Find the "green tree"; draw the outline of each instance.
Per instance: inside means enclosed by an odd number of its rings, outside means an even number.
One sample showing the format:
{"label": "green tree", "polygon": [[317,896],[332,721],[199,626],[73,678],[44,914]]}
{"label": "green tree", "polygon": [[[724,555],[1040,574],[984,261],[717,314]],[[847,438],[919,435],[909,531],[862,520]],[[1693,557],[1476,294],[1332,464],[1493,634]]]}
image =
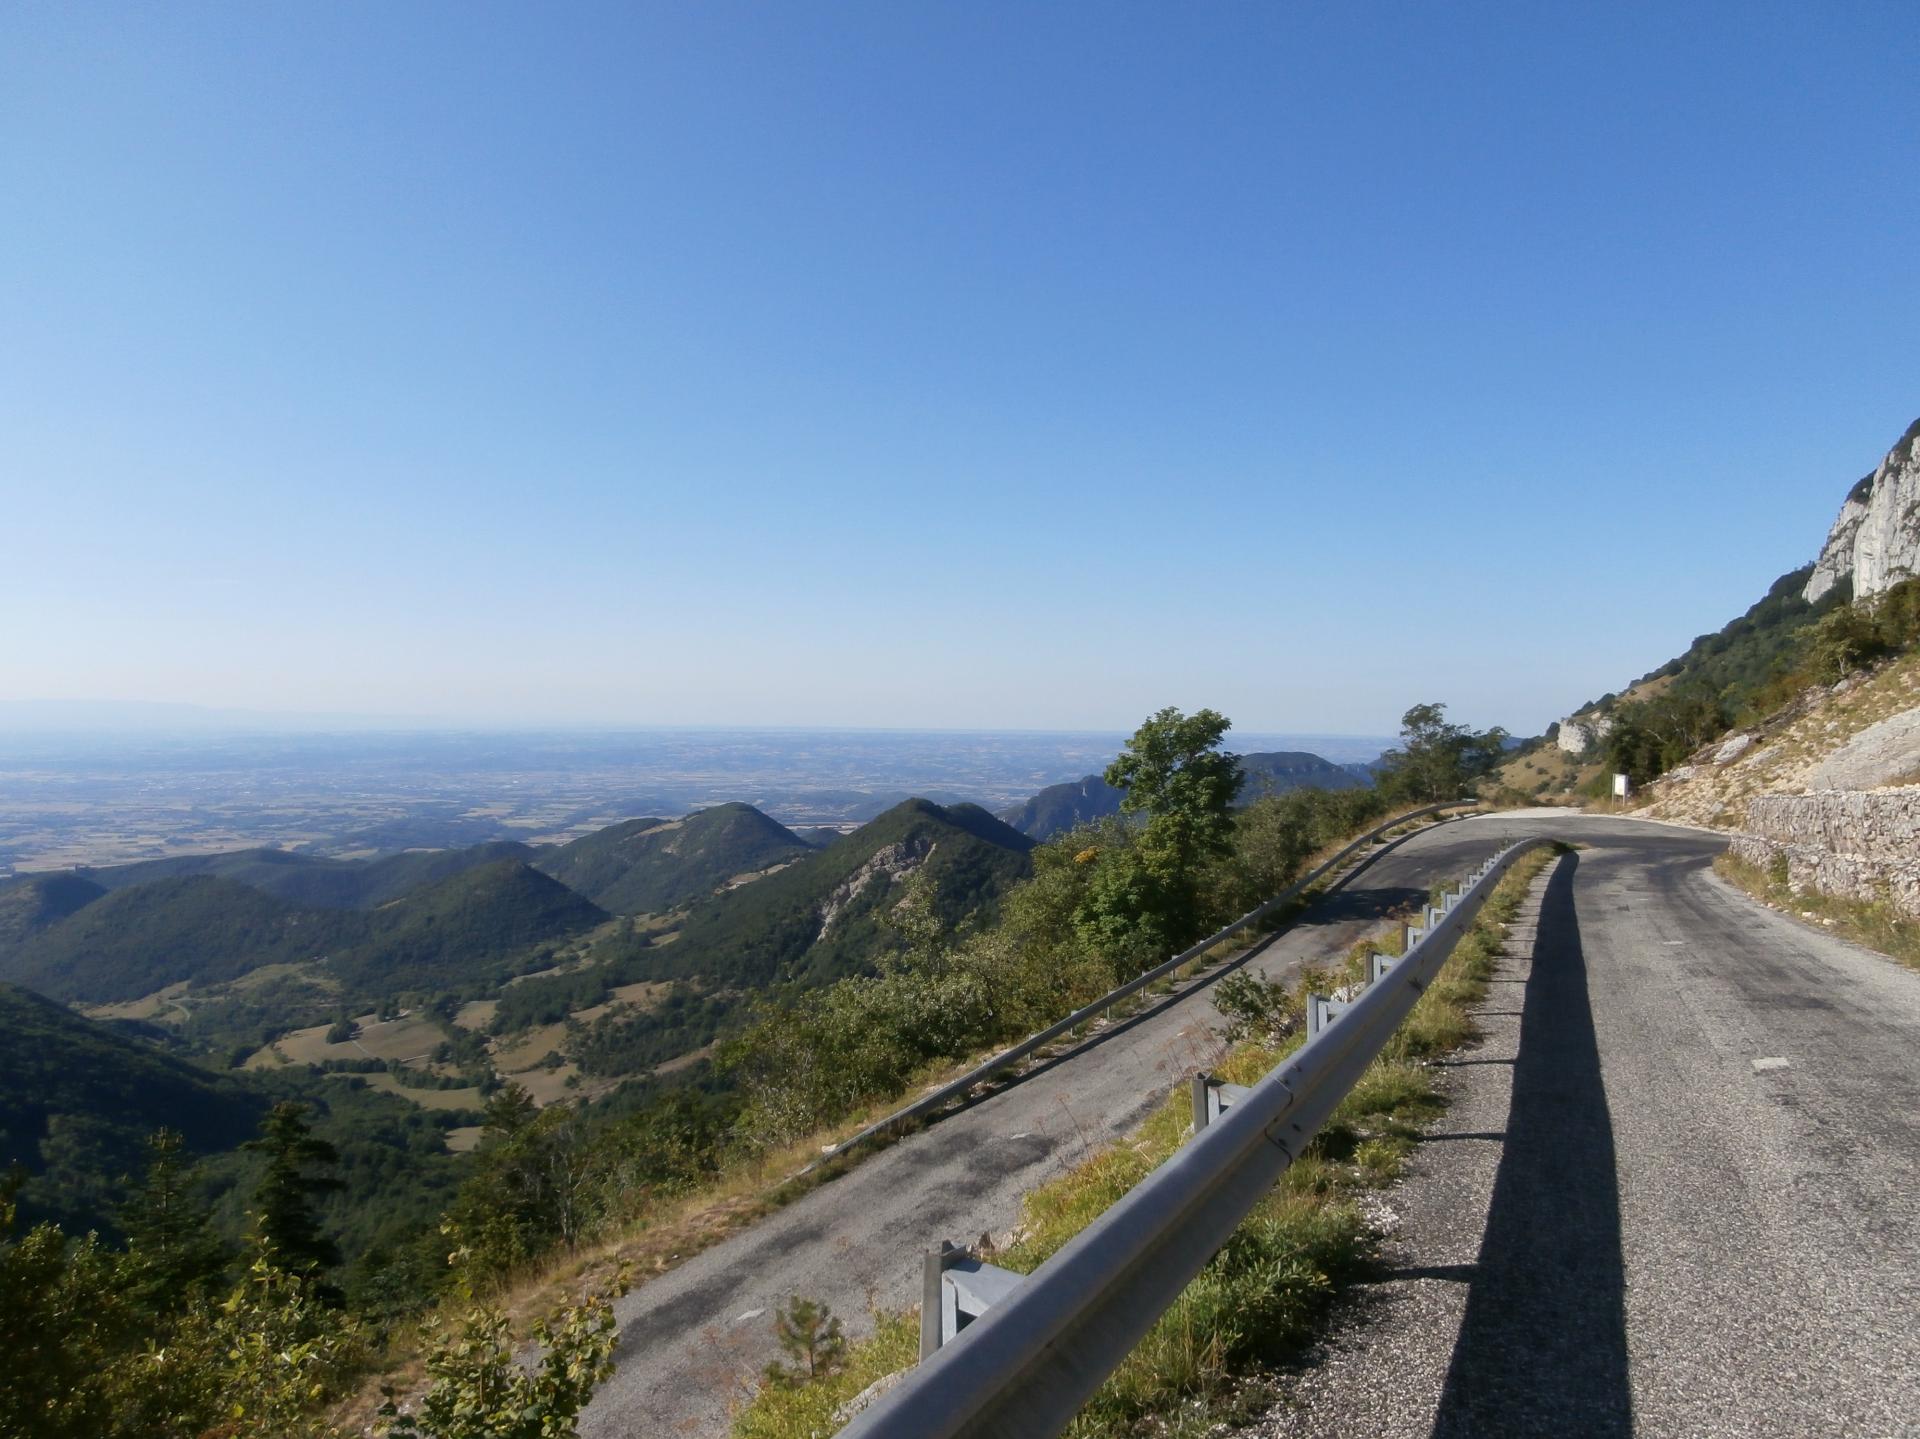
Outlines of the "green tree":
{"label": "green tree", "polygon": [[231,1256],[213,1228],[209,1209],[192,1188],[193,1168],[180,1133],[163,1127],[148,1139],[150,1161],[142,1184],[119,1209],[118,1217],[127,1240],[127,1259],[124,1265],[123,1291],[128,1300],[150,1315],[171,1315],[214,1289],[225,1270]]}
{"label": "green tree", "polygon": [[1218,748],[1232,721],[1208,708],[1189,717],[1167,706],[1143,723],[1104,773],[1107,784],[1126,791],[1121,807],[1126,813],[1146,815],[1145,846],[1171,863],[1188,865],[1229,852],[1232,842],[1231,808],[1243,778],[1238,758]]}
{"label": "green tree", "polygon": [[1122,811],[1146,818],[1131,843],[1103,846],[1085,880],[1085,898],[1075,917],[1083,941],[1101,952],[1125,957],[1120,966],[1130,971],[1197,935],[1205,919],[1200,901],[1207,867],[1232,851],[1234,826],[1231,808],[1243,777],[1237,757],[1218,748],[1232,722],[1207,708],[1190,716],[1168,706],[1144,721],[1105,773],[1106,783],[1125,790]]}
{"label": "green tree", "polygon": [[1623,701],[1611,711],[1613,725],[1604,742],[1604,752],[1612,768],[1640,783],[1659,775],[1726,731],[1728,717],[1718,697],[1700,685],[1681,685],[1644,701]]}
{"label": "green tree", "polygon": [[836,1372],[846,1362],[847,1346],[840,1321],[825,1304],[796,1295],[776,1310],[773,1324],[776,1337],[789,1362],[771,1361],[764,1372],[766,1383],[780,1387],[799,1387]]}
{"label": "green tree", "polygon": [[102,1376],[135,1332],[134,1319],[120,1295],[114,1256],[91,1235],[74,1242],[55,1224],[42,1223],[15,1239],[15,1195],[24,1176],[17,1173],[0,1181],[0,1439],[90,1439],[112,1432],[110,1395]]}
{"label": "green tree", "polygon": [[1399,803],[1432,804],[1467,796],[1478,779],[1492,771],[1504,753],[1508,733],[1497,727],[1480,732],[1446,721],[1444,703],[1424,703],[1413,706],[1402,716],[1401,745],[1383,756],[1375,783],[1385,796]]}
{"label": "green tree", "polygon": [[322,1230],[313,1201],[346,1187],[335,1175],[315,1171],[336,1165],[340,1157],[332,1144],[313,1136],[306,1120],[307,1106],[294,1100],[277,1103],[264,1119],[260,1136],[240,1147],[266,1155],[266,1167],[253,1196],[253,1214],[261,1240],[272,1261],[289,1272],[307,1274],[334,1267],[341,1261],[337,1245]]}

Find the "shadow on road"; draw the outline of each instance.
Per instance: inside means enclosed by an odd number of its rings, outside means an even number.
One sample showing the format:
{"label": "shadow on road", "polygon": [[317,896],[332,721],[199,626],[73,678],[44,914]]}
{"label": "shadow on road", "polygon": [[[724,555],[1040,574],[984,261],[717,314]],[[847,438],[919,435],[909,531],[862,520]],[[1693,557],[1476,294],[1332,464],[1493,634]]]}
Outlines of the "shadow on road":
{"label": "shadow on road", "polygon": [[1510,1435],[1627,1436],[1632,1428],[1623,1296],[1624,1274],[1611,1121],[1602,1085],[1586,966],[1572,894],[1579,857],[1569,854],[1557,867],[1544,893],[1531,978],[1526,986],[1506,1143],[1495,1180],[1487,1226],[1432,1434],[1446,1439]]}

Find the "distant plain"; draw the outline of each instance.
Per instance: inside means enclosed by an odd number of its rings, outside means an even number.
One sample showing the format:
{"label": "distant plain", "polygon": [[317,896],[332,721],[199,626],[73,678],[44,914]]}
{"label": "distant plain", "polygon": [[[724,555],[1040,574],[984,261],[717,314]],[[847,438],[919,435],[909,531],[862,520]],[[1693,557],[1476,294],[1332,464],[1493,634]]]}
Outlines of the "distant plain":
{"label": "distant plain", "polygon": [[[45,730],[0,732],[0,875],[264,846],[346,858],[508,839],[534,843],[564,842],[623,819],[646,815],[669,817],[738,799],[801,831],[839,832],[872,818],[910,795],[1001,810],[1051,785],[1100,771],[1124,741],[1122,733],[664,729],[603,732],[128,733]],[[1306,750],[1339,764],[1371,761],[1391,742],[1376,736],[1234,734],[1228,742],[1241,751]]]}

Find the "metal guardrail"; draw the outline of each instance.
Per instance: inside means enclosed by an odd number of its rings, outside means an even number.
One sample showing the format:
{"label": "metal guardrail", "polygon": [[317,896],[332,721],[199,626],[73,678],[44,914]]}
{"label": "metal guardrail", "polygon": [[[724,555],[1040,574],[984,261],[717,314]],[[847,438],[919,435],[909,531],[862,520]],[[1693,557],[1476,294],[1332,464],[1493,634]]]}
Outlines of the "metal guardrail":
{"label": "metal guardrail", "polygon": [[1053,1024],[988,1059],[975,1068],[850,1136],[792,1176],[796,1179],[938,1109],[1015,1064],[1066,1032],[1104,1015],[1115,1006],[1256,923],[1281,906],[1298,897],[1352,855],[1399,826],[1446,810],[1478,806],[1479,799],[1469,798],[1433,805],[1404,813],[1361,835],[1303,878],[1223,928]]}
{"label": "metal guardrail", "polygon": [[1419,940],[1305,1044],[1255,1085],[1214,1108],[1190,1141],[1065,1247],[994,1301],[841,1431],[841,1439],[1037,1439],[1058,1434],[1194,1278],[1307,1145],[1397,1029],[1467,929],[1489,893],[1520,855],[1549,841],[1535,838],[1503,849],[1426,914]]}

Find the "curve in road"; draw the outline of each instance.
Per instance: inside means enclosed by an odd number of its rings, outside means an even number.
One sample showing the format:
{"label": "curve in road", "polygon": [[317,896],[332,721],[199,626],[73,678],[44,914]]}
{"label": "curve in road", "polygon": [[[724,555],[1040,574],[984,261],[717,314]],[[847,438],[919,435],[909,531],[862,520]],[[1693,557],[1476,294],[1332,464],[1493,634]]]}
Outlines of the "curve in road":
{"label": "curve in road", "polygon": [[[1022,1196],[1136,1127],[1175,1085],[1219,1056],[1218,1021],[1209,984],[1122,1025],[927,1130],[914,1134],[733,1237],[636,1289],[616,1308],[622,1334],[614,1374],[581,1417],[583,1439],[646,1434],[708,1439],[727,1433],[729,1413],[776,1351],[770,1313],[793,1294],[824,1301],[855,1330],[871,1307],[904,1307],[918,1301],[919,1257],[942,1239],[966,1241],[1015,1226]],[[1598,845],[1682,845],[1704,856],[1722,845],[1717,837],[1638,822],[1555,812],[1473,818],[1417,833],[1255,952],[1248,967],[1272,979],[1338,956],[1390,912],[1465,872],[1512,838],[1545,833]]]}

